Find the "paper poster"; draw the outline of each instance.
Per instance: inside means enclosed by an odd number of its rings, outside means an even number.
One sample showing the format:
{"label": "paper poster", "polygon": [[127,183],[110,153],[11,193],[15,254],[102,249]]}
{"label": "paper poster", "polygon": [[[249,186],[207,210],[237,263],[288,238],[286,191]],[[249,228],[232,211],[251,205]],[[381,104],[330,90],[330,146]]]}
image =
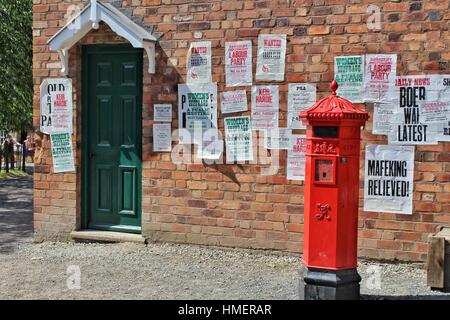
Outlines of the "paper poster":
{"label": "paper poster", "polygon": [[67,132],[62,132],[58,133],[51,133],[50,135],[52,150],[53,165],[53,169],[54,173],[75,172],[74,156],[72,147],[71,134]]}
{"label": "paper poster", "polygon": [[268,85],[266,86],[263,85],[259,86],[252,86],[252,108],[251,112],[252,120],[252,128],[255,129],[278,128],[279,110],[279,91],[278,86]]}
{"label": "paper poster", "polygon": [[450,141],[450,117],[449,115],[449,120],[441,125],[439,127],[439,133],[438,140],[441,141]]}
{"label": "paper poster", "polygon": [[285,70],[286,44],[286,35],[263,34],[265,35],[259,35],[258,40],[257,71],[256,69],[256,80],[263,80],[282,81],[284,80]]}
{"label": "paper poster", "polygon": [[393,130],[389,136],[389,144],[402,145],[412,145],[437,144],[438,135],[438,131],[435,123],[425,123],[421,117],[421,108],[430,101],[437,101],[439,94],[437,87],[437,78],[432,76],[422,75],[417,76],[405,76],[396,78],[395,95],[398,111],[397,116],[394,120]]}
{"label": "paper poster", "polygon": [[239,86],[251,86],[253,78],[252,67],[252,41],[241,41],[237,42],[225,42],[225,60],[226,82],[226,87]]}
{"label": "paper poster", "polygon": [[169,123],[165,123],[161,124],[154,124],[153,127],[153,151],[156,152],[171,152],[172,150],[172,139],[171,124]]}
{"label": "paper poster", "polygon": [[370,54],[366,55],[365,68],[365,74],[364,78],[365,82],[364,101],[369,102],[388,102],[391,98],[392,91],[395,87],[395,82],[397,66],[397,54]]}
{"label": "paper poster", "polygon": [[289,150],[291,146],[291,142],[292,130],[288,128],[276,128],[274,129],[270,129],[264,130],[264,148],[268,149],[279,150]]}
{"label": "paper poster", "polygon": [[397,107],[395,102],[391,102],[389,103],[375,103],[374,105],[373,120],[373,124],[372,133],[382,135],[389,135],[393,129],[394,121],[397,117]]}
{"label": "paper poster", "polygon": [[187,83],[189,84],[212,83],[211,66],[211,42],[195,42],[190,45],[187,57]]}
{"label": "paper poster", "polygon": [[213,141],[206,141],[201,145],[198,146],[197,151],[197,158],[202,159],[214,160],[218,160],[222,157],[224,149],[224,141],[222,140],[215,140]]}
{"label": "paper poster", "polygon": [[154,107],[154,121],[161,122],[172,122],[172,104],[155,104]]}
{"label": "paper poster", "polygon": [[222,114],[241,112],[248,111],[247,94],[245,90],[239,90],[237,91],[229,91],[221,93],[221,110]]}
{"label": "paper poster", "polygon": [[413,187],[414,169],[414,146],[366,145],[365,167],[364,202],[364,210],[374,212],[383,212],[403,214],[412,214]]}
{"label": "paper poster", "polygon": [[300,113],[306,110],[312,106],[316,103],[316,86],[312,84],[301,83],[295,84],[289,84],[288,97],[288,127],[294,129],[306,129],[306,126],[304,126],[300,118]]}
{"label": "paper poster", "polygon": [[199,141],[194,141],[194,126],[196,121],[201,123],[203,133],[209,129],[217,129],[217,83],[209,83],[211,84],[191,85],[182,84],[178,85],[178,113],[179,129],[187,129],[185,130],[180,130],[180,144],[191,144]]}
{"label": "paper poster", "polygon": [[305,160],[306,148],[306,135],[292,135],[290,142],[291,145],[288,151],[287,168],[287,180],[296,180],[305,181],[305,166],[306,158]]}
{"label": "paper poster", "polygon": [[347,99],[355,103],[360,103],[364,102],[364,63],[364,56],[340,56],[335,58],[334,66],[335,74],[335,79],[338,83],[339,87],[337,93],[341,97]]}
{"label": "paper poster", "polygon": [[73,108],[72,85],[72,80],[65,78],[56,78],[54,79],[45,79],[42,83],[40,89],[40,131],[47,134],[55,132],[66,132],[73,133]]}
{"label": "paper poster", "polygon": [[444,102],[436,101],[434,102],[425,102],[421,104],[420,109],[420,117],[422,123],[443,123],[447,122],[450,117],[450,102]]}
{"label": "paper poster", "polygon": [[225,118],[224,121],[226,141],[226,153],[227,163],[231,163],[243,161],[253,161],[253,154],[252,133],[251,128],[250,117],[246,116],[238,117]]}

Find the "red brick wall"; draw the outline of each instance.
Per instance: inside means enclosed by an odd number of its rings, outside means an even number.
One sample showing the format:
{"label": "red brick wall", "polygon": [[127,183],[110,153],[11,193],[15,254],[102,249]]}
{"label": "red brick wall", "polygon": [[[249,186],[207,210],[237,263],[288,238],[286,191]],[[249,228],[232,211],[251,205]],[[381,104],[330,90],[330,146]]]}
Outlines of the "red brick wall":
{"label": "red brick wall", "polygon": [[[450,47],[449,25],[450,17],[450,2],[446,0],[411,1],[365,0],[319,0],[239,1],[129,0],[121,2],[124,8],[163,35],[157,47],[157,68],[155,76],[144,72],[143,143],[143,234],[150,239],[213,245],[271,249],[298,252],[302,251],[303,213],[303,183],[286,181],[286,150],[280,153],[281,170],[274,176],[261,176],[259,165],[174,165],[167,153],[152,153],[152,108],[154,103],[171,103],[177,111],[177,83],[185,83],[186,55],[190,42],[203,40],[212,41],[213,81],[218,83],[220,92],[231,89],[224,87],[224,41],[252,40],[256,58],[257,36],[262,33],[278,33],[288,35],[286,78],[280,85],[280,127],[286,126],[287,86],[288,82],[308,82],[317,84],[320,97],[328,94],[328,86],[333,77],[333,58],[337,55],[376,53],[398,53],[398,75],[449,73]],[[438,225],[450,225],[450,144],[442,142],[435,146],[418,146],[415,153],[414,215],[360,212],[359,253],[361,257],[407,260],[425,260],[428,234],[435,231]],[[35,239],[66,239],[70,231],[80,227],[80,148],[76,149],[77,174],[51,174],[51,160],[48,137],[38,134],[36,138],[35,207]],[[57,53],[48,51],[47,40],[66,22],[64,17],[68,5],[87,1],[34,0],[34,83],[36,93],[34,103],[34,126],[39,124],[39,86],[44,78],[60,76]],[[81,144],[80,46],[71,49],[70,76],[74,82],[74,91],[76,122],[73,145]],[[92,32],[80,43],[86,44],[122,42],[105,25],[100,30]],[[372,3],[381,9],[382,30],[367,31],[367,6]],[[387,144],[386,137],[372,135],[370,121],[362,133],[363,147],[368,143]],[[364,104],[368,111],[373,112],[373,104]],[[223,131],[223,121],[219,112],[219,126]],[[362,196],[363,171],[362,166],[360,173]],[[172,129],[178,125],[175,117]]]}

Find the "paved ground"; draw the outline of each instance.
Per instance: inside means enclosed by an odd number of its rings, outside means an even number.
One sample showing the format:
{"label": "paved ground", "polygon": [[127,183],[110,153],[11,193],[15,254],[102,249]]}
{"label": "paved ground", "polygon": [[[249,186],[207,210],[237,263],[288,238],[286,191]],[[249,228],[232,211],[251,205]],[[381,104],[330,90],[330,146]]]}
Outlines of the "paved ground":
{"label": "paved ground", "polygon": [[[140,245],[136,244],[90,244],[54,243],[32,244],[31,209],[31,178],[16,180],[0,181],[0,299],[299,299],[301,274],[299,257],[273,255],[247,250],[212,248],[185,245],[161,244]],[[445,295],[430,291],[426,286],[425,271],[418,264],[386,264],[363,262],[358,266],[362,278],[361,287],[364,299],[450,299],[450,295]]]}

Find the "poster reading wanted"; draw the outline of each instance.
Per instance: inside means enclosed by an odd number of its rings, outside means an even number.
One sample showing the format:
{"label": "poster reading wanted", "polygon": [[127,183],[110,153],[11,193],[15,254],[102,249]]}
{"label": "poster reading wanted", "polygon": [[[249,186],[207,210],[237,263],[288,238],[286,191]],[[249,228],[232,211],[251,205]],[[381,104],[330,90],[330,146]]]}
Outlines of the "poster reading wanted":
{"label": "poster reading wanted", "polygon": [[316,86],[312,84],[300,83],[289,84],[288,95],[288,127],[292,129],[306,129],[306,127],[302,122],[300,118],[300,113],[306,110],[315,104],[317,100],[316,97]]}
{"label": "poster reading wanted", "polygon": [[211,67],[211,42],[195,42],[190,45],[187,57],[187,83],[190,84],[208,83],[212,82]]}
{"label": "poster reading wanted", "polygon": [[364,63],[364,56],[339,56],[335,58],[334,65],[335,79],[339,85],[337,93],[340,97],[347,99],[352,102],[356,103],[360,103],[364,102]]}
{"label": "poster reading wanted", "polygon": [[253,161],[253,153],[252,134],[250,122],[250,117],[246,116],[240,117],[233,117],[224,119],[226,142],[226,153],[227,163],[231,163],[243,161]]}
{"label": "poster reading wanted", "polygon": [[252,128],[257,129],[278,128],[279,116],[279,90],[278,86],[269,85],[265,86],[261,85],[262,86],[252,86],[252,108],[251,112],[252,120]]}
{"label": "poster reading wanted", "polygon": [[257,68],[256,73],[256,80],[263,80],[282,81],[284,80],[285,70],[286,44],[286,35],[263,34],[265,35],[259,35],[258,42]]}
{"label": "poster reading wanted", "polygon": [[241,112],[248,111],[247,94],[246,90],[238,90],[236,91],[229,91],[221,93],[221,110],[222,114]]}
{"label": "poster reading wanted", "polygon": [[366,145],[365,170],[364,197],[364,210],[374,212],[383,212],[403,214],[412,214],[413,187],[414,169],[414,146]]}
{"label": "poster reading wanted", "polygon": [[306,147],[306,135],[292,135],[290,141],[291,145],[288,151],[287,168],[287,180],[294,180],[305,181],[305,167],[306,159],[305,161]]}
{"label": "poster reading wanted", "polygon": [[71,134],[67,132],[62,132],[58,133],[51,133],[50,136],[52,149],[53,169],[53,173],[73,172],[75,171],[74,156],[72,147]]}
{"label": "poster reading wanted", "polygon": [[67,78],[56,78],[54,79],[45,79],[42,83],[40,89],[40,131],[47,134],[50,134],[54,132],[66,132],[73,133],[73,113],[72,80]]}
{"label": "poster reading wanted", "polygon": [[397,54],[370,54],[366,55],[365,68],[365,73],[364,80],[365,78],[364,101],[369,102],[388,102],[391,98],[390,94],[395,87],[395,83],[397,64]]}
{"label": "poster reading wanted", "polygon": [[226,87],[241,86],[251,86],[253,78],[252,63],[252,41],[241,41],[237,42],[225,42],[225,60],[226,82]]}

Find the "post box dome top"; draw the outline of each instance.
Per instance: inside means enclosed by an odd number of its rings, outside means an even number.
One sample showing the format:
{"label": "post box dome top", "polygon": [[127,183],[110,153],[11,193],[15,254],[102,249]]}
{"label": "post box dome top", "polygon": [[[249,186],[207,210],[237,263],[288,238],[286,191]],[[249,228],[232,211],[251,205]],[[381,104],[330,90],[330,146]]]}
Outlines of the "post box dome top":
{"label": "post box dome top", "polygon": [[301,112],[300,117],[304,120],[308,121],[312,120],[321,121],[339,121],[346,120],[364,122],[368,120],[369,114],[365,110],[346,99],[339,97],[336,93],[339,84],[334,79],[330,86],[332,93],[329,97],[322,99],[306,111]]}

